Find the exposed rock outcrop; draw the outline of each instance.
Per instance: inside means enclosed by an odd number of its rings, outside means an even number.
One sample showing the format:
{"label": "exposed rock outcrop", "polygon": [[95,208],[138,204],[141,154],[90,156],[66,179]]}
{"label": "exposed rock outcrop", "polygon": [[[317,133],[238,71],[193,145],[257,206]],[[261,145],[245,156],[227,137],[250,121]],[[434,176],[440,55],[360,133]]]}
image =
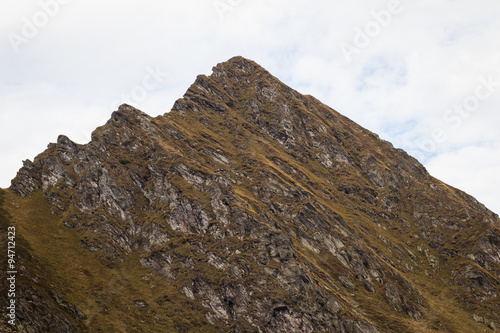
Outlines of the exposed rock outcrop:
{"label": "exposed rock outcrop", "polygon": [[[458,332],[462,328],[475,329],[500,323],[499,299],[500,285],[500,219],[473,198],[431,177],[417,160],[313,98],[292,90],[251,60],[236,57],[215,67],[211,76],[200,76],[168,114],[153,118],[131,106],[122,105],[105,125],[95,130],[88,145],[78,145],[62,135],[32,162],[27,160],[10,187],[11,201],[32,205],[37,195],[42,196],[61,229],[57,232],[78,235],[81,245],[104,265],[103,271],[115,272],[125,265],[132,271],[112,284],[122,295],[109,294],[138,318],[156,318],[136,325],[143,332],[155,332],[152,325],[179,331],[196,331],[195,327],[230,332],[334,332],[353,333],[441,331]],[[110,308],[104,296],[98,305],[89,305],[93,296],[78,293],[68,277],[68,286],[55,285],[56,304],[80,325],[104,325],[120,316]],[[151,290],[162,285],[164,296],[126,298],[129,290],[151,282]],[[134,288],[135,270],[148,272]],[[16,224],[28,224],[32,215],[20,214]],[[173,309],[164,305],[173,303],[171,295],[176,295],[180,308]],[[64,300],[65,294],[72,295],[74,305]],[[26,326],[33,317],[18,318]],[[76,331],[63,323],[61,331]],[[16,207],[4,204],[13,215]]]}

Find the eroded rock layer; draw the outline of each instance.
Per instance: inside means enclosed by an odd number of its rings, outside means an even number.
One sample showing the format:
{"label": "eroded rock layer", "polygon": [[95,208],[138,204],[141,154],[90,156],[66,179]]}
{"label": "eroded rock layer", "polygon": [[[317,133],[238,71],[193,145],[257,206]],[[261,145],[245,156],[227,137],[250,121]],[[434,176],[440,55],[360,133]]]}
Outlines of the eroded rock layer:
{"label": "eroded rock layer", "polygon": [[497,328],[500,323],[500,219],[472,197],[433,178],[417,160],[313,98],[294,91],[251,60],[236,57],[215,67],[211,76],[200,76],[168,114],[153,118],[131,106],[122,105],[105,125],[96,129],[89,144],[79,145],[62,135],[32,162],[27,160],[8,190],[3,190],[2,231],[9,225],[17,225],[21,283],[19,287],[18,327],[24,332],[122,331],[127,332],[348,332],[475,332]]}

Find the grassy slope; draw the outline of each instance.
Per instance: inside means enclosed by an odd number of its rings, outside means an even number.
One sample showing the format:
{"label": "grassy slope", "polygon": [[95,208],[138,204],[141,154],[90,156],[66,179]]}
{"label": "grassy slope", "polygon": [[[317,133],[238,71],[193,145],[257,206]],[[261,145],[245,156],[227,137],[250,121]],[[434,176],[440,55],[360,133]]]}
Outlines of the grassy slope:
{"label": "grassy slope", "polygon": [[[22,199],[6,191],[5,208],[13,216],[11,224],[17,227],[18,238],[22,237],[26,241],[18,243],[18,252],[22,255],[35,254],[28,264],[33,266],[25,267],[26,272],[38,278],[40,284],[36,286],[39,292],[46,293],[50,290],[56,292],[86,315],[85,324],[90,328],[90,332],[158,332],[197,331],[210,332],[214,330],[204,316],[205,310],[199,305],[192,302],[176,290],[173,285],[142,267],[138,262],[138,254],[133,253],[112,269],[103,265],[95,255],[80,245],[80,236],[77,232],[62,225],[57,217],[51,213],[47,204],[39,192],[28,198]],[[143,300],[148,305],[144,308],[135,307],[135,300]]]}
{"label": "grassy slope", "polygon": [[[219,132],[214,132],[201,125],[194,113],[175,120],[179,124],[191,129],[193,140],[203,141],[202,147],[224,148],[226,156],[230,156],[230,160],[241,166],[245,166],[245,159],[249,156],[262,163],[285,182],[297,184],[302,190],[312,193],[321,203],[342,215],[349,225],[364,237],[358,240],[378,250],[386,257],[395,259],[394,250],[375,236],[380,235],[400,248],[409,248],[417,257],[418,268],[407,255],[399,261],[414,267],[412,271],[406,270],[398,272],[419,290],[426,302],[422,320],[418,321],[412,320],[405,314],[394,312],[392,308],[383,298],[384,291],[382,287],[377,288],[377,294],[372,294],[365,291],[361,284],[353,294],[352,299],[359,304],[370,319],[377,323],[381,330],[423,332],[479,332],[486,328],[472,319],[473,312],[463,309],[449,285],[450,279],[450,268],[442,265],[435,271],[431,269],[426,255],[416,250],[417,244],[437,257],[433,250],[423,241],[416,242],[410,237],[420,233],[414,226],[409,229],[402,228],[399,221],[384,220],[378,225],[360,211],[373,211],[374,207],[358,200],[341,198],[336,202],[327,199],[322,191],[330,186],[324,183],[324,178],[336,183],[352,181],[343,177],[335,177],[330,174],[324,174],[324,169],[314,160],[305,168],[285,154],[280,146],[275,143],[261,142],[252,138],[247,131],[243,130],[243,137],[250,137],[247,143],[250,151],[237,154],[231,143],[225,142],[224,137],[231,137],[226,126],[219,126]],[[339,275],[334,257],[326,261],[327,254],[323,253],[319,256],[307,250],[299,240],[295,239],[294,245],[310,263],[318,264],[318,270],[334,277]],[[284,173],[269,160],[272,157],[288,162],[308,178],[307,184]],[[261,205],[247,186],[240,188],[239,196],[243,195],[257,207]],[[204,115],[203,116],[208,122],[222,125],[225,119],[218,114]],[[215,144],[195,135],[204,132],[222,145]],[[379,147],[369,146],[370,152],[375,154]],[[235,113],[234,120],[243,122],[239,113]],[[412,217],[404,213],[399,215],[412,222]],[[354,210],[346,204],[346,200],[352,200],[350,204],[358,208]],[[401,202],[402,207],[410,206],[410,202]],[[365,133],[355,133],[363,138]],[[449,191],[450,199],[454,192]],[[265,180],[256,178],[256,182]],[[226,117],[231,119],[231,113]],[[283,229],[288,230],[283,223]],[[410,241],[413,246],[407,246]],[[480,307],[479,302],[474,307]],[[318,282],[322,279],[317,276]],[[404,286],[399,287],[402,291]]]}
{"label": "grassy slope", "polygon": [[[377,323],[381,330],[423,332],[481,332],[486,328],[472,319],[473,308],[480,308],[481,304],[477,301],[473,302],[472,310],[465,310],[450,286],[450,267],[446,267],[441,263],[435,271],[430,267],[426,254],[417,252],[416,247],[419,246],[438,257],[436,253],[423,241],[416,241],[412,237],[420,232],[412,225],[409,230],[400,225],[400,221],[384,220],[377,224],[362,212],[382,210],[355,199],[338,198],[337,202],[327,199],[323,193],[331,187],[323,181],[328,178],[337,186],[341,182],[348,183],[352,181],[359,182],[359,178],[350,179],[341,174],[325,173],[325,169],[316,161],[312,160],[304,167],[284,152],[281,146],[275,142],[252,137],[252,129],[240,129],[242,140],[246,142],[248,149],[243,153],[235,149],[232,142],[227,142],[227,137],[232,137],[229,126],[224,125],[232,120],[233,124],[244,123],[241,112],[229,111],[229,115],[188,113],[180,117],[171,114],[177,124],[185,128],[182,132],[191,134],[191,141],[201,142],[200,146],[216,149],[224,149],[225,154],[240,167],[244,167],[246,163],[245,159],[250,157],[262,163],[285,182],[292,183],[311,193],[323,204],[343,216],[347,223],[363,236],[359,241],[366,244],[370,247],[378,249],[378,253],[392,259],[399,258],[399,262],[413,266],[413,270],[397,271],[417,288],[425,300],[425,310],[420,321],[411,320],[406,314],[394,312],[390,305],[383,299],[384,289],[379,287],[376,294],[367,293],[360,284],[352,299],[359,303],[370,319]],[[353,126],[349,120],[338,115],[343,127],[354,128],[354,134],[360,141],[356,147],[346,147],[350,152],[362,145],[366,152],[376,156],[387,149],[382,142],[374,144],[369,132],[356,132],[357,126]],[[338,267],[333,262],[321,257],[306,249],[299,240],[294,239],[294,244],[307,260],[314,264],[320,263],[317,268],[332,277],[338,277]],[[294,179],[280,170],[270,161],[271,157],[286,161],[307,178],[307,183],[298,178]],[[399,248],[408,248],[416,255],[418,266],[407,256],[401,257],[389,246],[375,236],[381,235]],[[257,207],[262,206],[245,185],[238,194],[243,195]],[[454,200],[454,191],[442,184],[449,199]],[[402,211],[399,216],[411,222],[413,217]],[[411,207],[411,202],[401,201],[401,207]],[[305,109],[301,109],[307,116],[317,117]],[[201,134],[213,138],[213,141],[204,140]],[[332,127],[331,121],[322,119],[326,123]],[[256,177],[255,182],[266,181]],[[283,229],[287,230],[286,226],[280,222]],[[428,183],[437,181],[431,178]],[[493,305],[498,299],[490,301]],[[213,124],[218,131],[213,131]],[[460,293],[467,292],[461,288]],[[210,127],[201,124],[208,123]],[[404,286],[398,286],[403,291]],[[205,156],[199,155],[200,160]]]}
{"label": "grassy slope", "polygon": [[[314,273],[313,280],[330,287],[349,314],[362,312],[379,326],[381,331],[405,332],[482,332],[486,327],[472,320],[472,314],[484,304],[472,300],[467,311],[456,297],[467,291],[449,286],[451,270],[460,268],[461,263],[471,263],[465,259],[452,259],[446,267],[442,262],[433,269],[429,264],[428,254],[439,257],[422,239],[412,237],[420,233],[410,215],[412,202],[406,199],[400,202],[402,208],[399,216],[409,221],[409,227],[402,226],[400,220],[374,219],[383,209],[372,206],[358,198],[338,194],[335,188],[342,183],[364,186],[358,177],[341,170],[326,171],[315,158],[302,165],[274,141],[252,135],[260,129],[248,123],[241,110],[231,109],[226,116],[215,113],[188,113],[183,116],[169,115],[173,122],[160,117],[156,120],[177,127],[186,137],[186,141],[169,140],[162,143],[172,154],[176,151],[193,153],[171,159],[172,163],[182,163],[195,170],[210,174],[248,168],[246,161],[250,158],[258,161],[258,168],[246,170],[255,179],[234,187],[242,205],[244,201],[251,204],[246,208],[252,213],[269,208],[257,199],[251,188],[252,184],[267,181],[260,171],[268,170],[286,186],[298,186],[302,191],[311,193],[318,202],[341,215],[356,232],[361,242],[383,261],[385,257],[397,263],[399,270],[393,269],[420,290],[423,300],[423,318],[419,321],[412,320],[405,314],[395,312],[385,300],[383,286],[375,284],[376,294],[368,293],[359,282],[352,278],[357,287],[355,291],[340,289],[333,282],[347,269],[328,253],[311,251],[295,236],[293,240],[299,258],[306,261]],[[36,254],[36,263],[26,269],[33,275],[40,277],[40,287],[48,294],[50,288],[86,314],[85,322],[92,332],[120,331],[137,332],[201,331],[208,332],[212,329],[205,317],[205,308],[187,298],[178,292],[186,281],[194,279],[196,274],[215,281],[224,278],[210,265],[197,265],[200,271],[183,273],[176,281],[168,281],[138,265],[139,254],[134,252],[110,270],[94,254],[80,246],[80,236],[76,231],[63,227],[60,220],[51,213],[40,192],[24,200],[5,190],[6,200],[4,206],[14,218],[12,222],[17,226],[19,234],[25,241],[19,250]],[[387,148],[373,139],[367,131],[358,132],[348,119],[338,116],[344,135],[356,137],[359,142],[348,140],[345,149],[353,153],[361,147],[375,156]],[[192,256],[201,262],[205,259],[201,254],[192,254],[195,235],[183,235],[171,233],[172,239],[164,250],[173,251],[182,256]],[[183,193],[210,210],[210,195],[190,185],[177,175],[170,175],[170,181],[182,189]],[[221,151],[236,166],[221,166],[201,150]],[[299,172],[291,176],[280,169],[272,160],[284,161]],[[143,300],[149,305],[141,310],[134,305],[134,300]],[[319,117],[297,103],[304,115],[315,118]],[[400,254],[397,249],[409,249],[416,259]],[[323,118],[317,121],[331,128],[336,126],[332,121]],[[282,230],[291,230],[286,222],[277,220]],[[455,200],[452,190],[444,190],[449,200]],[[490,307],[499,304],[499,298],[487,302]],[[246,144],[247,150],[236,148],[235,143]],[[471,226],[473,233],[480,233],[479,227]],[[221,244],[214,242],[214,253]],[[197,147],[188,147],[188,143],[198,143]],[[126,167],[133,167],[136,161],[131,161]],[[252,96],[238,96],[242,101]],[[402,193],[401,197],[406,198],[408,193]],[[384,274],[391,276],[388,269]],[[419,245],[424,251],[417,251]],[[400,290],[405,285],[397,285]]]}

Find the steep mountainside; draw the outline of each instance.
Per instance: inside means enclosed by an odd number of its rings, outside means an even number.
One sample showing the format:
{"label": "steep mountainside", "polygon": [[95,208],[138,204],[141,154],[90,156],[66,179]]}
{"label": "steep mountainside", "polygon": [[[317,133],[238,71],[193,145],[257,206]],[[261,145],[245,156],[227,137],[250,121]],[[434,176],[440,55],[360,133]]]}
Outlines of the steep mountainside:
{"label": "steep mountainside", "polygon": [[[90,143],[80,146],[62,135],[32,162],[26,161],[8,190],[1,190],[0,229],[5,240],[8,226],[16,226],[17,280],[17,326],[19,332],[338,332],[350,333],[401,332],[488,332],[500,327],[500,219],[472,197],[433,178],[417,160],[313,98],[297,93],[250,60],[236,57],[214,67],[212,75],[199,77],[168,114],[153,118],[131,106],[122,105],[105,125],[94,130]],[[14,328],[5,321],[0,325],[0,331],[10,332]],[[7,293],[6,279],[2,276],[2,295]],[[3,314],[7,305],[5,298],[0,299]]]}

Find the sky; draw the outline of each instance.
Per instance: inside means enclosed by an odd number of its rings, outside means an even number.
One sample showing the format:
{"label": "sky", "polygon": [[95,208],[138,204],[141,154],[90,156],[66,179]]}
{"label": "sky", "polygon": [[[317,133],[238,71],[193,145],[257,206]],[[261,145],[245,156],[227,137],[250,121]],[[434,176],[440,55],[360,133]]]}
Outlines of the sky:
{"label": "sky", "polygon": [[387,0],[311,1],[287,0],[119,0],[39,0],[35,1],[3,0],[0,18],[0,187],[7,188],[25,159],[32,160],[62,133],[81,145],[87,143],[93,130],[107,121],[120,104],[128,103],[153,116],[167,113],[200,73],[209,75],[216,64],[238,55],[254,60],[283,82],[302,93],[311,95],[417,158],[433,176],[472,195],[496,213],[500,213],[500,11],[499,0]]}

